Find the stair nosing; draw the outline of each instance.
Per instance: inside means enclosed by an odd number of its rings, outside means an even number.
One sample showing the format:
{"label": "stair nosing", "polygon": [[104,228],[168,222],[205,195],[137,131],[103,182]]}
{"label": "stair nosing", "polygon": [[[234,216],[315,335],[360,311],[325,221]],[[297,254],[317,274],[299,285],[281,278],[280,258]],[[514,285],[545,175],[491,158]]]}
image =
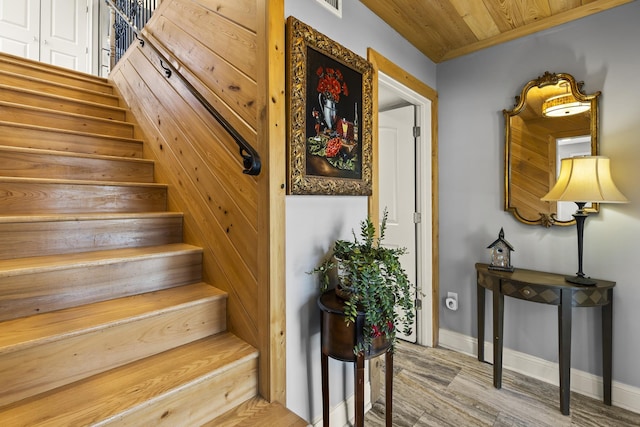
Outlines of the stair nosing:
{"label": "stair nosing", "polygon": [[71,213],[49,214],[19,215],[0,215],[0,223],[20,223],[43,222],[55,222],[72,221],[116,219],[130,219],[144,217],[152,218],[155,217],[181,217],[185,215],[181,212],[161,211],[156,212],[125,212],[103,213],[99,212],[95,213],[83,213],[75,214]]}
{"label": "stair nosing", "polygon": [[29,183],[52,184],[77,185],[87,185],[111,187],[140,187],[163,188],[168,188],[168,184],[153,182],[148,183],[140,182],[97,181],[93,180],[83,180],[61,179],[36,178],[24,177],[6,177],[0,176],[0,182]]}
{"label": "stair nosing", "polygon": [[[10,327],[37,317],[41,323],[38,329],[40,336],[26,340],[17,340],[4,343],[0,342],[0,356],[54,342],[61,340],[85,335],[106,328],[110,328],[160,316],[166,313],[173,312],[208,302],[227,298],[227,293],[204,282],[200,282],[139,294],[67,308],[50,312],[41,313],[26,317],[7,320],[0,322],[0,326],[6,331]],[[142,298],[151,298],[155,296],[181,292],[186,287],[195,287],[202,288],[203,294],[191,299],[177,303],[173,301],[162,307],[142,308],[136,304],[132,304],[130,311],[123,314],[121,310],[116,313],[109,313],[109,306],[121,305],[126,301],[131,301]],[[104,316],[90,324],[91,317],[74,317],[70,319],[64,319],[65,314],[86,309],[87,306]],[[9,335],[12,339],[20,334],[13,331]],[[50,326],[64,324],[64,330]],[[211,293],[204,295],[205,289]]]}

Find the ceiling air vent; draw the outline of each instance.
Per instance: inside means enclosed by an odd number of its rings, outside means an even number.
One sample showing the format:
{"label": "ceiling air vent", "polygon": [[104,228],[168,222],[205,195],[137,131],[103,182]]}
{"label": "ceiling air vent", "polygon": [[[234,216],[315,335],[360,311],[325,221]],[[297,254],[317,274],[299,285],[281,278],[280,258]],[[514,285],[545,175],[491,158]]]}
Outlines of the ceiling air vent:
{"label": "ceiling air vent", "polygon": [[342,0],[317,0],[317,1],[340,18],[342,18]]}

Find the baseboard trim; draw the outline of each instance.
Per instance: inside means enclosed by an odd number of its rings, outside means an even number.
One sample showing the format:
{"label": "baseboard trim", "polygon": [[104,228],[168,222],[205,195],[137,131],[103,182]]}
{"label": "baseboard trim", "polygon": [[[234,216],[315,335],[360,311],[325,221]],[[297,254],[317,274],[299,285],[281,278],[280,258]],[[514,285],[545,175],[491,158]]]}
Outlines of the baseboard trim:
{"label": "baseboard trim", "polygon": [[[510,349],[504,347],[503,354],[503,367],[554,385],[559,385],[558,373],[559,367],[557,363],[549,361]],[[603,381],[601,377],[576,369],[571,369],[571,390],[578,393],[601,400],[603,398],[602,385]],[[640,388],[614,381],[612,381],[612,405],[635,412],[640,414]],[[477,357],[477,341],[478,339],[445,329],[439,329],[439,346]],[[485,360],[490,363],[493,361],[493,344],[485,341]]]}
{"label": "baseboard trim", "polygon": [[[331,408],[329,415],[330,422],[329,423],[330,426],[350,426],[354,422],[355,416],[355,395],[352,395],[345,400],[340,402]],[[366,382],[364,386],[364,395],[365,399],[364,403],[365,407],[364,409],[365,413],[372,407],[371,400],[371,391],[370,382]],[[313,423],[313,427],[321,427],[323,424],[323,419],[321,417]]]}

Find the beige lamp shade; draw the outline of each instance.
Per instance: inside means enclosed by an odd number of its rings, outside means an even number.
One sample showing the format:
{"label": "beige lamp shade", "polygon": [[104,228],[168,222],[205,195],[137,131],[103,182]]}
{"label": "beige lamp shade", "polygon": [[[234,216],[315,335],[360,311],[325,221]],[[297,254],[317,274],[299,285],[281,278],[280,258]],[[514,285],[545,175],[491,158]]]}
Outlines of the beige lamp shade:
{"label": "beige lamp shade", "polygon": [[611,178],[609,158],[601,156],[581,156],[561,160],[561,170],[557,181],[553,187],[541,200],[546,201],[562,201],[608,203],[625,203],[629,201],[618,189]]}

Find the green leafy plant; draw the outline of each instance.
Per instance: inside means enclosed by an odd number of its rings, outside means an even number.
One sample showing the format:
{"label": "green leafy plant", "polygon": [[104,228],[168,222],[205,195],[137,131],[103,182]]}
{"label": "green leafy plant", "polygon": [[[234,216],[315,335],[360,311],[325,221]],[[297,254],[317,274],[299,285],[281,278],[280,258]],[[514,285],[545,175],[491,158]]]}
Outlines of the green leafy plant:
{"label": "green leafy plant", "polygon": [[339,240],[335,242],[330,256],[311,272],[319,275],[321,291],[326,291],[332,283],[332,273],[336,271],[337,281],[336,291],[344,294],[344,304],[345,320],[347,324],[355,323],[359,311],[364,314],[363,342],[357,344],[354,349],[354,353],[368,350],[374,339],[383,335],[395,346],[397,330],[410,335],[414,317],[414,289],[400,263],[399,257],[406,252],[406,248],[389,248],[382,245],[385,233],[388,214],[385,209],[378,237],[374,225],[369,218],[361,222],[359,238],[353,230],[353,241]]}

